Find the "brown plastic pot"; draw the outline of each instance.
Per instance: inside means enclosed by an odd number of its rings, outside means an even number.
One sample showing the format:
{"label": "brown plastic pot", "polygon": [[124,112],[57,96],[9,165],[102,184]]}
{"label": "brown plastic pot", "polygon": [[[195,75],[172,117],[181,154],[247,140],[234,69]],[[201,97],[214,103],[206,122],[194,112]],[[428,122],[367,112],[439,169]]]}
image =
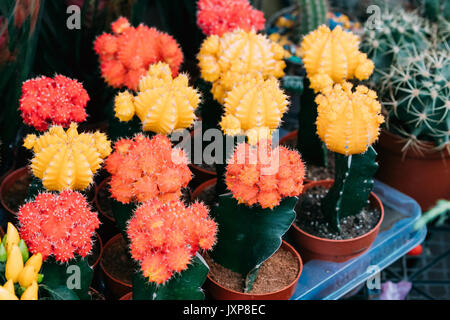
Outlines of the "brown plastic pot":
{"label": "brown plastic pot", "polygon": [[424,211],[433,207],[438,199],[450,199],[450,154],[448,150],[440,152],[433,150],[434,144],[430,142],[422,142],[425,148],[422,154],[414,150],[410,149],[404,154],[401,149],[405,146],[405,140],[400,137],[385,130],[382,130],[379,141],[375,146],[378,156],[379,168],[375,177],[381,181],[410,196],[418,202]]}
{"label": "brown plastic pot", "polygon": [[217,300],[289,300],[295,292],[299,278],[302,272],[303,266],[302,259],[297,251],[289,244],[283,240],[281,246],[289,251],[298,259],[299,267],[299,272],[297,276],[290,284],[283,288],[277,291],[269,293],[261,294],[256,294],[244,293],[232,290],[225,287],[221,285],[213,279],[208,275],[204,285],[204,288],[206,292],[208,297]]}
{"label": "brown plastic pot", "polygon": [[204,182],[201,184],[196,188],[194,190],[191,194],[191,200],[193,201],[197,199],[204,190],[211,186],[214,186],[217,182],[217,178],[214,178]]}
{"label": "brown plastic pot", "polygon": [[[382,203],[378,197],[371,191],[369,198],[371,206],[376,207],[380,210],[381,214],[379,221],[373,229],[365,234],[355,238],[342,240],[335,240],[317,237],[310,234],[302,230],[293,223],[290,229],[289,233],[297,249],[301,251],[305,262],[312,260],[323,260],[337,262],[343,262],[359,256],[368,250],[378,234],[382,222],[384,217],[384,208]],[[334,180],[322,180],[318,181],[312,181],[305,185],[303,193],[307,192],[308,189],[319,186],[329,188],[333,185]]]}
{"label": "brown plastic pot", "polygon": [[283,136],[279,141],[279,145],[296,147],[297,145],[298,134],[298,130],[294,130]]}
{"label": "brown plastic pot", "polygon": [[0,185],[0,202],[3,207],[9,213],[11,217],[16,218],[14,217],[18,214],[16,212],[9,207],[6,203],[4,195],[5,191],[9,189],[17,180],[26,175],[30,175],[32,174],[30,168],[27,166],[19,168],[13,171],[5,177]]}
{"label": "brown plastic pot", "polygon": [[94,198],[94,202],[98,212],[100,213],[100,219],[101,223],[102,223],[100,227],[99,232],[104,242],[106,242],[110,239],[115,235],[119,233],[119,230],[116,225],[115,219],[106,214],[102,209],[100,205],[99,198],[99,192],[104,188],[108,187],[108,184],[111,179],[109,176],[108,178],[104,179],[101,183],[97,185],[95,192]]}
{"label": "brown plastic pot", "polygon": [[[132,290],[132,283],[126,283],[116,278],[110,274],[103,264],[103,259],[101,259],[100,264],[101,269],[104,275],[105,284],[112,296],[117,299],[128,293]],[[104,252],[106,252],[108,247],[122,238],[122,234],[118,233],[113,237],[105,244],[104,248]]]}
{"label": "brown plastic pot", "polygon": [[132,300],[133,294],[132,296],[132,292],[130,292],[126,294],[119,299],[120,300]]}

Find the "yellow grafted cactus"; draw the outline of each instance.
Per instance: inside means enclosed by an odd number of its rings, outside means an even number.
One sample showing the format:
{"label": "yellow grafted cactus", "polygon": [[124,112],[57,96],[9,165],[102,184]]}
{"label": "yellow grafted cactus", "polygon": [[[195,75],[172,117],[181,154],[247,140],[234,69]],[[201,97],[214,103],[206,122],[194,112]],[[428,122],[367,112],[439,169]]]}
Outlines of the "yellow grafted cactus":
{"label": "yellow grafted cactus", "polygon": [[130,92],[126,91],[118,94],[115,99],[115,110],[116,116],[121,121],[130,121],[136,113],[142,123],[143,130],[164,134],[168,134],[178,129],[182,129],[190,127],[193,123],[195,119],[195,111],[200,101],[200,96],[196,89],[189,86],[187,74],[179,74],[176,78],[172,78],[170,67],[166,63],[159,62],[159,63],[151,65],[147,75],[140,79],[137,96],[133,96]]}
{"label": "yellow grafted cactus", "polygon": [[249,142],[255,144],[259,138],[270,138],[272,130],[276,129],[279,125],[283,114],[287,109],[288,101],[287,97],[280,88],[278,81],[273,76],[264,81],[261,77],[255,77],[246,82],[241,83],[229,91],[225,99],[225,113],[220,123],[221,127],[225,134],[229,135],[246,134],[249,138]]}
{"label": "yellow grafted cactus", "polygon": [[216,35],[209,36],[202,44],[198,57],[202,78],[207,81],[213,82],[213,87],[212,92],[215,99],[222,103],[227,92],[237,83],[242,80],[242,76],[252,77],[257,74],[261,75],[266,80],[270,75],[280,79],[284,74],[285,63],[283,60],[285,53],[283,48],[277,43],[270,40],[266,35],[258,34],[254,31],[246,32],[242,30],[236,30],[219,37]]}
{"label": "yellow grafted cactus", "polygon": [[321,91],[322,89],[335,83],[340,83],[345,80],[355,78],[362,80],[368,79],[372,73],[374,68],[373,62],[363,53],[359,51],[359,41],[358,37],[350,32],[346,32],[339,26],[335,27],[332,32],[327,26],[323,25],[305,36],[301,44],[301,50],[300,54],[304,63],[310,83],[311,88],[316,92]]}
{"label": "yellow grafted cactus", "polygon": [[354,92],[352,90],[352,84],[348,82],[341,84],[336,84],[332,87],[325,88],[322,93],[317,96],[315,100],[318,106],[318,116],[316,121],[317,129],[317,133],[329,150],[346,155],[364,153],[370,145],[376,141],[379,135],[379,125],[384,122],[384,117],[380,114],[381,110],[381,106],[377,99],[377,94],[373,91],[362,85],[357,86]]}
{"label": "yellow grafted cactus", "polygon": [[29,149],[33,149],[35,155],[31,163],[31,167],[34,175],[42,180],[43,186],[48,190],[53,190],[60,191],[68,189],[75,190],[83,190],[91,184],[93,180],[93,176],[99,168],[104,159],[111,153],[111,144],[104,133],[97,132],[93,133],[78,133],[77,124],[72,123],[66,132],[61,126],[53,126],[49,130],[39,137],[32,135],[28,135],[24,142],[24,146]]}

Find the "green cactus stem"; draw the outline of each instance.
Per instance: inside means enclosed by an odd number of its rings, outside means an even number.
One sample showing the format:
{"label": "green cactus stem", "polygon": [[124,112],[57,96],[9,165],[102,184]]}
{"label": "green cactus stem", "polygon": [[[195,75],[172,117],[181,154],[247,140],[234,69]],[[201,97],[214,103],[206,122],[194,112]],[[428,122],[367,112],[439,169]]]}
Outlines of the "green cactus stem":
{"label": "green cactus stem", "polygon": [[297,36],[301,41],[301,37],[316,29],[319,26],[323,24],[327,24],[328,2],[325,0],[296,0],[299,11],[297,26]]}
{"label": "green cactus stem", "polygon": [[335,158],[335,181],[333,185],[329,190],[327,194],[322,200],[321,206],[323,214],[327,219],[329,223],[336,231],[340,231],[340,219],[349,216],[358,214],[368,203],[369,195],[373,188],[373,177],[379,165],[375,161],[377,153],[372,147],[370,147],[364,154],[358,154],[347,156],[336,153]]}

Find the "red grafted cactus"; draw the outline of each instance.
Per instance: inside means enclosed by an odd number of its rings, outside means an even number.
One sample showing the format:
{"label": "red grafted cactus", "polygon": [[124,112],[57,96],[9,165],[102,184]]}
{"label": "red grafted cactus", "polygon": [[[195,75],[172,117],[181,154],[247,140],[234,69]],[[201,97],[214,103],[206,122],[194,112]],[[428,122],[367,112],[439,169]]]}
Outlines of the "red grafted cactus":
{"label": "red grafted cactus", "polygon": [[197,23],[199,27],[205,35],[217,35],[222,36],[224,33],[233,31],[236,29],[241,29],[247,32],[253,30],[258,31],[264,29],[265,23],[264,12],[254,9],[250,4],[248,0],[199,0],[197,3]]}
{"label": "red grafted cactus", "polygon": [[20,236],[25,242],[32,253],[41,253],[44,261],[49,255],[54,255],[55,259],[60,262],[66,262],[73,258],[77,254],[83,257],[87,256],[90,252],[92,248],[92,239],[95,229],[99,227],[99,220],[96,213],[90,210],[88,203],[82,194],[69,190],[59,194],[45,193],[41,193],[32,201],[27,203],[20,208],[18,215],[20,226]]}
{"label": "red grafted cactus", "polygon": [[139,262],[144,276],[149,278],[150,282],[161,284],[170,279],[174,273],[183,271],[187,268],[193,255],[200,249],[209,250],[215,244],[216,238],[217,226],[215,222],[209,218],[207,209],[202,203],[195,203],[188,208],[180,200],[164,202],[156,198],[146,202],[136,209],[134,216],[129,222],[127,231],[130,242],[131,256]]}
{"label": "red grafted cactus", "polygon": [[61,75],[56,75],[53,79],[44,76],[28,80],[23,83],[19,109],[25,124],[29,125],[40,131],[46,131],[50,125],[60,125],[67,128],[72,122],[83,122],[87,116],[85,109],[86,105],[89,100],[88,94],[81,84],[76,80],[71,79]]}
{"label": "red grafted cactus", "polygon": [[129,203],[132,201],[143,202],[157,197],[163,200],[178,200],[181,195],[181,189],[186,187],[193,176],[187,165],[188,161],[185,153],[182,149],[172,148],[171,141],[166,136],[160,135],[156,135],[151,139],[141,134],[137,134],[133,139],[122,139],[116,142],[115,147],[115,151],[106,159],[106,169],[112,175],[110,183],[110,191],[113,198],[122,203]]}
{"label": "red grafted cactus", "polygon": [[164,62],[170,65],[172,74],[175,78],[178,74],[179,67],[183,60],[183,55],[176,41],[169,35],[152,28],[146,26],[142,24],[137,27],[132,27],[126,18],[122,17],[112,24],[112,28],[113,34],[104,33],[96,38],[94,45],[94,49],[100,58],[101,70],[102,75],[108,84],[113,87],[118,88],[125,86],[132,90],[137,90],[140,78],[145,75],[150,65],[159,62]]}
{"label": "red grafted cactus", "polygon": [[254,146],[244,143],[239,144],[236,148],[232,158],[228,161],[225,181],[228,188],[232,193],[234,198],[240,203],[244,203],[249,206],[258,204],[263,208],[273,208],[279,205],[282,198],[297,196],[302,193],[305,173],[304,165],[299,153],[282,146],[278,146],[272,149],[270,140],[263,139]]}

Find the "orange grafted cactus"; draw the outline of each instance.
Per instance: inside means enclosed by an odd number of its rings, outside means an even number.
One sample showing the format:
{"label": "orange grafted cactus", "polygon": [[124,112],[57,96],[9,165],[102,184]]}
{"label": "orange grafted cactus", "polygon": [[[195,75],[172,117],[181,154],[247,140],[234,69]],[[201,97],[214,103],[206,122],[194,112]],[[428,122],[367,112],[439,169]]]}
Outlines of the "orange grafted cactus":
{"label": "orange grafted cactus", "polygon": [[150,282],[161,284],[170,279],[174,273],[183,271],[187,268],[193,256],[199,249],[210,250],[216,241],[217,226],[215,222],[209,218],[207,208],[202,204],[197,202],[187,208],[180,200],[165,202],[156,198],[146,202],[136,209],[133,217],[129,222],[127,231],[130,242],[130,247],[132,258],[140,262],[143,275],[149,278]]}
{"label": "orange grafted cactus", "polygon": [[282,198],[297,196],[302,193],[305,173],[304,165],[299,153],[282,146],[278,146],[272,150],[270,140],[260,140],[254,147],[246,143],[239,144],[236,148],[232,158],[228,162],[225,179],[228,189],[232,192],[233,196],[240,203],[244,203],[249,206],[258,204],[263,208],[273,208],[279,205]]}

